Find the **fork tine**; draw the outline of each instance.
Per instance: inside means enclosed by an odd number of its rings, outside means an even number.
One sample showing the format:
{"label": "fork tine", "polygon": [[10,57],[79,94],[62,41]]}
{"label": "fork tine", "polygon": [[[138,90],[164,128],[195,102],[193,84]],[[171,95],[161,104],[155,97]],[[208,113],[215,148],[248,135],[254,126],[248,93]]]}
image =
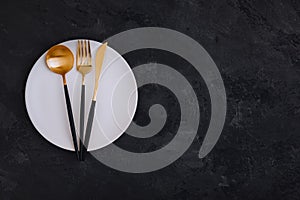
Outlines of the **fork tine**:
{"label": "fork tine", "polygon": [[79,54],[80,58],[80,63],[78,64],[82,65],[83,59],[83,53],[82,40],[80,40],[80,56]]}
{"label": "fork tine", "polygon": [[91,51],[90,42],[88,39],[88,64],[91,64]]}
{"label": "fork tine", "polygon": [[79,59],[80,55],[79,57],[80,51],[80,43],[78,39],[77,44],[76,57],[76,66],[80,65],[79,64]]}
{"label": "fork tine", "polygon": [[88,49],[87,40],[85,40],[85,51],[86,55],[85,59],[85,63],[88,64]]}
{"label": "fork tine", "polygon": [[83,45],[84,59],[84,64],[86,65],[87,54],[86,45],[86,40],[83,41]]}

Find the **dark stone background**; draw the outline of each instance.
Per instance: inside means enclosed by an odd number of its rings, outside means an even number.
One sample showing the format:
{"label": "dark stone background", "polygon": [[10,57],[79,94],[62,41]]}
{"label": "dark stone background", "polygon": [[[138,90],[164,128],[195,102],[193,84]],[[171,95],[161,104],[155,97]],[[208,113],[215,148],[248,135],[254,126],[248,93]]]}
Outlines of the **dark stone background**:
{"label": "dark stone background", "polygon": [[[146,199],[274,199],[300,199],[300,80],[300,19],[300,0],[235,0],[213,1],[199,0],[175,1],[83,0],[19,1],[11,0],[1,3],[0,12],[0,131],[0,199]],[[172,66],[185,76],[193,86],[197,94],[202,115],[198,134],[193,144],[181,158],[171,165],[161,170],[145,174],[130,174],[117,171],[105,166],[89,155],[84,163],[76,161],[72,153],[55,147],[40,136],[30,122],[25,108],[24,93],[26,79],[35,60],[52,45],[69,39],[88,38],[101,41],[110,36],[129,29],[147,26],[157,26],[177,30],[197,40],[209,53],[216,63],[224,79],[228,100],[228,110],[225,127],[219,141],[211,153],[204,159],[198,159],[198,151],[209,122],[210,110],[210,102],[206,87],[199,74],[194,73],[192,66],[173,55],[153,50],[135,52],[125,57],[132,66],[149,62],[161,62]],[[177,100],[167,89],[152,85],[140,89],[140,100],[135,121],[143,126],[149,122],[147,114],[148,106],[159,100],[169,112],[168,122],[161,133],[152,140],[150,144],[144,141],[139,142],[125,135],[116,143],[134,151],[146,151],[154,149],[171,139],[172,133],[176,133],[179,116]]]}

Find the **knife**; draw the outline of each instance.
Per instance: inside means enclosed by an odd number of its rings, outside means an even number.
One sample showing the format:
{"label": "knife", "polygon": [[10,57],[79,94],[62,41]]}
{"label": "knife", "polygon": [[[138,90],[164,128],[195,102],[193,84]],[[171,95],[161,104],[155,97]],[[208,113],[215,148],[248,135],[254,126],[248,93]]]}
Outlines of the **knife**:
{"label": "knife", "polygon": [[87,151],[91,134],[92,127],[93,123],[94,116],[96,103],[97,92],[99,84],[100,74],[101,71],[104,58],[107,45],[107,42],[100,46],[96,54],[96,58],[95,77],[94,92],[90,109],[88,117],[87,125],[86,130],[84,141],[84,146],[82,150],[82,160],[86,159],[85,158],[85,155]]}

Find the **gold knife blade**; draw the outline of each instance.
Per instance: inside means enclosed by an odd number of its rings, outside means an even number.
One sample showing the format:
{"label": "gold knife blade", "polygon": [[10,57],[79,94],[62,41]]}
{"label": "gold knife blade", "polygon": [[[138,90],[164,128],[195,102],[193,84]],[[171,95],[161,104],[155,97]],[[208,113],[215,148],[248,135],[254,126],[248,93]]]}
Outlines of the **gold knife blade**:
{"label": "gold knife blade", "polygon": [[99,83],[101,68],[102,70],[102,66],[105,55],[106,48],[107,46],[107,42],[106,42],[100,46],[96,54],[96,59],[95,76],[95,84],[94,91],[93,100],[96,101],[97,92]]}

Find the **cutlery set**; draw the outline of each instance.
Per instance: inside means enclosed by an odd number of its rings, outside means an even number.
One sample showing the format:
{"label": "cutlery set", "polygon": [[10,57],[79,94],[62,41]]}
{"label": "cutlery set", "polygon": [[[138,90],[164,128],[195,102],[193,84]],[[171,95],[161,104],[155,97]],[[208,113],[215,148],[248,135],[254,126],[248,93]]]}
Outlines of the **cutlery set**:
{"label": "cutlery set", "polygon": [[78,147],[76,130],[73,115],[72,108],[69,96],[66,78],[66,74],[72,69],[74,62],[74,57],[70,49],[65,46],[61,45],[56,45],[49,49],[46,55],[46,63],[49,69],[53,72],[58,74],[62,76],[63,80],[64,90],[68,116],[70,129],[72,137],[75,152],[78,160],[84,160],[88,147],[91,134],[96,103],[96,99],[100,76],[102,66],[105,54],[107,43],[102,44],[97,51],[96,57],[94,92],[90,108],[86,129],[85,136],[84,135],[84,117],[85,109],[84,111],[85,103],[85,75],[89,73],[92,69],[92,57],[91,52],[90,41],[86,40],[78,40],[77,44],[76,61],[76,68],[78,72],[82,74],[81,92],[80,115],[80,120],[79,147]]}

